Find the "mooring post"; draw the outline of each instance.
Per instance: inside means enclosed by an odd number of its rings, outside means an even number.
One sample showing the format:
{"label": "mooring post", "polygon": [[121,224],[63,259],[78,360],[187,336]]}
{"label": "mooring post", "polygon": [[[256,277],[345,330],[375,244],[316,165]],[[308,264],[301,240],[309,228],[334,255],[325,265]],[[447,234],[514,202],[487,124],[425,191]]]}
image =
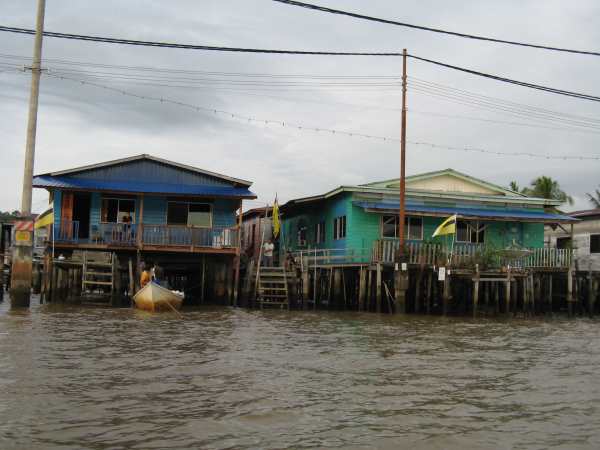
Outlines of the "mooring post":
{"label": "mooring post", "polygon": [[[395,266],[395,278],[394,282],[395,286],[395,297],[396,311],[404,314],[407,313],[406,290],[407,292],[409,279],[408,277],[408,269],[405,263],[401,263]],[[405,267],[407,270],[403,270]]]}

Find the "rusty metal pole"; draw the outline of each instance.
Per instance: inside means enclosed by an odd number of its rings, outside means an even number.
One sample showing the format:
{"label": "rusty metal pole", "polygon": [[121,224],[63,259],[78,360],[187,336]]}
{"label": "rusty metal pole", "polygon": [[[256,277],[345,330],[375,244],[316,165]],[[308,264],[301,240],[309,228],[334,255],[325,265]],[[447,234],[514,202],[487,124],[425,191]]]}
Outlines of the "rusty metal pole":
{"label": "rusty metal pole", "polygon": [[24,173],[21,203],[21,222],[16,227],[21,229],[15,232],[15,247],[12,260],[11,279],[11,307],[28,307],[30,303],[30,297],[32,281],[33,235],[33,221],[31,217],[32,197],[32,182],[34,166],[35,147],[41,67],[43,33],[45,6],[45,0],[38,0],[37,8],[36,31],[34,45],[34,54],[31,69],[32,73],[30,95]]}
{"label": "rusty metal pole", "polygon": [[401,129],[401,143],[400,166],[400,195],[399,218],[399,263],[404,259],[405,251],[405,212],[405,177],[406,155],[406,104],[407,82],[406,68],[407,56],[407,51],[405,48],[403,51],[402,98]]}

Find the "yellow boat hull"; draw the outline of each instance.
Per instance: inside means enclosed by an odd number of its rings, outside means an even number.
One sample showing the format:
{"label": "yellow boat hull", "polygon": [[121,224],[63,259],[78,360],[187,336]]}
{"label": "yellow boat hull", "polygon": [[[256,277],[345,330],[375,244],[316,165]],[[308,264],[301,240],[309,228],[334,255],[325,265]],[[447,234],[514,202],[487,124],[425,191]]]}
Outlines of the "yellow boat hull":
{"label": "yellow boat hull", "polygon": [[172,311],[173,308],[177,310],[181,307],[183,301],[183,297],[155,283],[150,282],[136,293],[133,298],[136,307],[140,309],[152,312],[165,311]]}

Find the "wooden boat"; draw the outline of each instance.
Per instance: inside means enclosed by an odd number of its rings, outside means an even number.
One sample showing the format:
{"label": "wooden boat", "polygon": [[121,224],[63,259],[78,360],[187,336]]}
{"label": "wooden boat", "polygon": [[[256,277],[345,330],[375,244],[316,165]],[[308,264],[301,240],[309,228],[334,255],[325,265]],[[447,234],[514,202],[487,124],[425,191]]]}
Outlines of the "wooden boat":
{"label": "wooden boat", "polygon": [[153,282],[149,282],[134,295],[133,299],[137,308],[151,312],[160,311],[172,311],[173,309],[177,310],[181,307],[183,300],[183,295],[178,294],[167,289]]}

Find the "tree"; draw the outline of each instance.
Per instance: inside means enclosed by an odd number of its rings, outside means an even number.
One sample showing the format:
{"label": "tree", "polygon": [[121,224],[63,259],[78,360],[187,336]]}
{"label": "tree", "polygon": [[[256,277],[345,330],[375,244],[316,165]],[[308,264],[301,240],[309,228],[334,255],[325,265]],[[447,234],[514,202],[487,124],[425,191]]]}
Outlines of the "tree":
{"label": "tree", "polygon": [[517,182],[515,181],[511,181],[509,185],[509,189],[515,192],[521,193],[522,191],[519,186]]}
{"label": "tree", "polygon": [[596,189],[594,193],[595,194],[586,193],[590,202],[593,206],[595,208],[600,208],[600,190]]}
{"label": "tree", "polygon": [[558,182],[550,177],[544,176],[540,176],[533,180],[530,184],[531,187],[523,189],[523,193],[529,196],[535,197],[555,200],[572,205],[574,202],[571,196],[570,196],[561,189]]}

